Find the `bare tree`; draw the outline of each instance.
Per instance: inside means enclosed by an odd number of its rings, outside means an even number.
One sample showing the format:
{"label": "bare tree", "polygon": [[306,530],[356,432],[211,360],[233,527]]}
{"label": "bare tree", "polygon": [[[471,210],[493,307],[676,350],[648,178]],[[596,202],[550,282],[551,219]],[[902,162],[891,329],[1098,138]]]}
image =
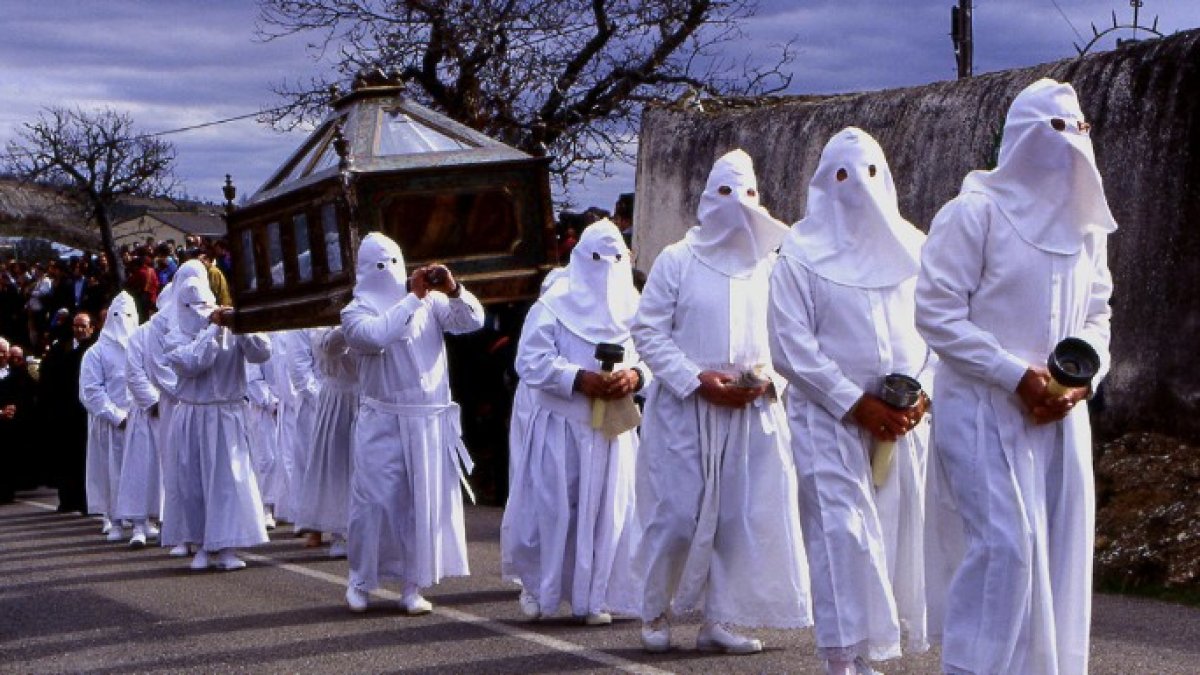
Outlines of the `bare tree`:
{"label": "bare tree", "polygon": [[411,96],[469,126],[531,153],[549,153],[554,159],[552,168],[564,181],[606,168],[609,159],[631,160],[630,140],[636,132],[641,106],[649,99],[673,100],[702,95],[765,95],[787,88],[791,75],[784,69],[793,59],[792,43],[780,45],[773,65],[758,67],[723,56],[723,48],[743,36],[739,24],[754,14],[756,0],[260,0],[259,36],[267,40],[295,34],[316,35],[311,45],[320,59],[327,55],[335,61],[335,74],[277,87],[286,106],[263,114],[275,124],[286,127],[321,116],[329,99],[330,84],[344,84],[365,71],[382,70],[405,82]]}
{"label": "bare tree", "polygon": [[23,124],[17,139],[9,142],[5,169],[21,179],[66,187],[77,192],[86,219],[100,229],[103,246],[114,266],[119,282],[124,283],[124,269],[116,248],[112,230],[111,209],[119,197],[127,195],[154,196],[168,194],[175,186],[173,171],[175,150],[172,144],[154,137],[136,134],[132,120],[127,114],[106,108],[90,114],[81,110],[51,107],[43,110],[35,122]]}

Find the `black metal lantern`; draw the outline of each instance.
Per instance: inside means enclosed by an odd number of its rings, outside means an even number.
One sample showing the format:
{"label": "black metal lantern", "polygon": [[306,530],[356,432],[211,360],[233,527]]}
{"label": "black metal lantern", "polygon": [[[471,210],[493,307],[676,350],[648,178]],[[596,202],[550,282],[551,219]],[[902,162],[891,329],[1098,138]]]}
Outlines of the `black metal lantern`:
{"label": "black metal lantern", "polygon": [[[351,298],[355,254],[360,236],[378,230],[398,242],[411,269],[432,262],[444,263],[486,304],[530,301],[536,297],[541,278],[555,259],[547,158],[532,157],[406,99],[398,83],[360,80],[354,90],[334,101],[331,112],[302,145],[245,204],[228,215],[229,235],[234,261],[233,286],[238,330],[273,330],[337,324],[339,311]],[[227,181],[226,199],[232,207],[232,183]]]}

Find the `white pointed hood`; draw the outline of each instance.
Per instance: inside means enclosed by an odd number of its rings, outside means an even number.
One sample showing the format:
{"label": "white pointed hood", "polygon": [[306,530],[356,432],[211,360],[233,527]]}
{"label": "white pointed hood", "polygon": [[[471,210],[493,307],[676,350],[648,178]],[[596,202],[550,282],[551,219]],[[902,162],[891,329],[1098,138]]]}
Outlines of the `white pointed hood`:
{"label": "white pointed hood", "polygon": [[749,275],[766,256],[779,246],[788,231],[787,226],[776,219],[760,204],[756,179],[751,158],[743,151],[739,149],[725,154],[715,162],[701,196],[697,214],[700,225],[688,231],[685,241],[697,258],[710,267],[729,277],[744,277]]}
{"label": "white pointed hood", "polygon": [[[178,294],[189,279],[198,279],[207,284],[208,280],[207,269],[203,263],[194,259],[186,262],[178,268],[172,280],[160,295],[158,306],[160,313],[166,316],[169,323],[168,329],[175,326],[178,315]],[[162,297],[165,292],[167,305],[164,306]]]}
{"label": "white pointed hood", "polygon": [[861,288],[883,288],[893,286],[918,274],[920,254],[925,235],[900,215],[895,187],[885,155],[876,140],[860,128],[849,127],[835,134],[823,149],[817,169],[810,183],[805,217],[794,226],[780,252],[803,265],[818,275],[840,285]]}
{"label": "white pointed hood", "polygon": [[[1061,254],[1072,254],[1080,250],[1085,236],[1090,232],[1109,234],[1117,228],[1105,197],[1090,138],[1079,126],[1084,120],[1076,93],[1072,86],[1049,79],[1040,79],[1017,95],[1007,113],[997,167],[990,171],[974,171],[965,178],[961,191],[982,193],[989,196],[1024,241],[1044,251]],[[1062,121],[1062,129],[1055,128]]]}
{"label": "white pointed hood", "polygon": [[114,342],[122,348],[127,347],[129,339],[138,325],[138,312],[135,301],[129,293],[123,291],[114,297],[108,308],[106,319],[101,332],[100,339]]}
{"label": "white pointed hood", "polygon": [[175,313],[175,329],[187,337],[194,337],[208,326],[211,313],[218,307],[214,296],[206,278],[202,279],[192,277],[185,280],[182,286],[177,286]]}
{"label": "white pointed hood", "polygon": [[356,265],[356,281],[353,293],[355,299],[377,312],[381,313],[402,300],[409,293],[406,289],[407,276],[404,259],[401,250],[394,241],[380,233],[373,232],[365,236],[359,246]]}
{"label": "white pointed hood", "polygon": [[622,343],[629,339],[629,327],[637,308],[640,296],[633,285],[630,253],[617,227],[606,218],[587,226],[572,251],[566,273],[559,276],[539,301],[571,332],[592,343]]}

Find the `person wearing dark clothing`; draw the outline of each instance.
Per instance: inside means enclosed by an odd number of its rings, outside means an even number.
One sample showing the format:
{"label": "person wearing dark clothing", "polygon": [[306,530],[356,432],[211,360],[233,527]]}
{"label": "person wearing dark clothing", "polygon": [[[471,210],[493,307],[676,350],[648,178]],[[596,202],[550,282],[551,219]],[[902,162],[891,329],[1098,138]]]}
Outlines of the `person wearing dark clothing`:
{"label": "person wearing dark clothing", "polygon": [[76,315],[72,323],[72,337],[60,339],[52,344],[40,368],[41,394],[39,398],[39,411],[48,446],[55,455],[53,459],[59,494],[59,512],[86,512],[85,475],[88,416],[79,398],[79,384],[81,364],[84,353],[93,343],[93,324],[87,312]]}
{"label": "person wearing dark clothing", "polygon": [[141,321],[147,320],[156,304],[159,290],[159,284],[157,274],[153,268],[153,263],[149,258],[141,255],[135,255],[132,259],[128,278],[125,285],[125,289],[134,298]]}
{"label": "person wearing dark clothing", "polygon": [[32,453],[31,437],[33,432],[34,396],[35,382],[28,372],[22,348],[16,345],[8,346],[0,339],[0,438],[4,439],[0,447],[0,503],[12,501],[13,491],[37,488],[38,483]]}

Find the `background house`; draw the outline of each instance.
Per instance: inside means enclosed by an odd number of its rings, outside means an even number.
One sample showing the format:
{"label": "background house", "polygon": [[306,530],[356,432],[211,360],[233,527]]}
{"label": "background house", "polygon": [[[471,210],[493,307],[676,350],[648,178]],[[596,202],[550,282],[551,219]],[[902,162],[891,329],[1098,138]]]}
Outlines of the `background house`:
{"label": "background house", "polygon": [[215,239],[223,238],[227,232],[224,218],[218,212],[147,211],[141,215],[116,222],[113,227],[114,238],[118,246],[126,244],[141,244],[151,237],[155,242],[170,241],[182,246],[186,236],[193,235]]}

